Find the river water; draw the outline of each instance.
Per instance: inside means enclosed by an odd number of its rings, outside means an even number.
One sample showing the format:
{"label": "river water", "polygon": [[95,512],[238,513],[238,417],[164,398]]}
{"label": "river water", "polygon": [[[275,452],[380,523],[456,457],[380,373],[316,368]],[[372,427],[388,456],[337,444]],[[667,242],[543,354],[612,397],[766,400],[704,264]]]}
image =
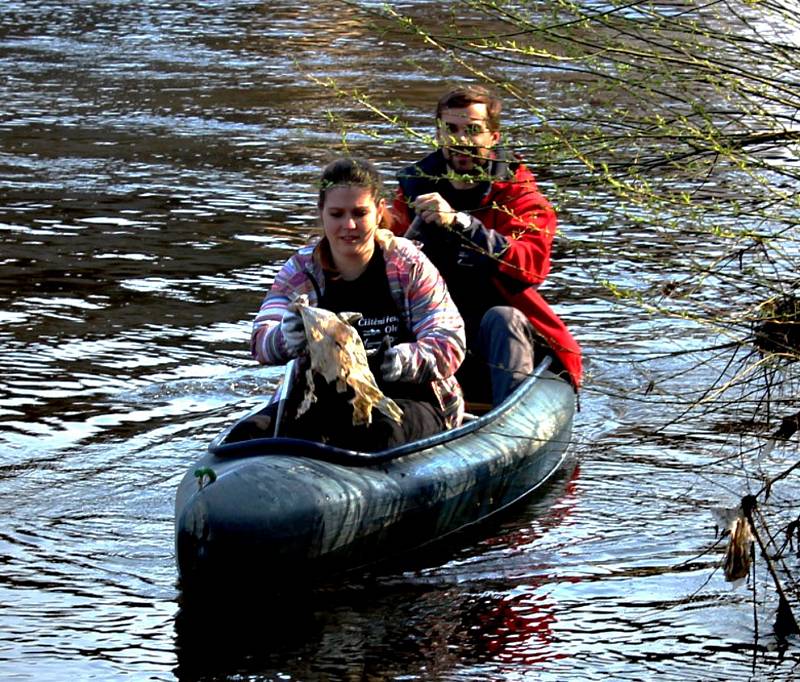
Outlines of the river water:
{"label": "river water", "polygon": [[[351,101],[335,98],[310,77],[335,77],[348,86],[401,95],[417,131],[427,133],[431,104],[450,80],[413,75],[404,46],[370,30],[346,4],[321,0],[307,2],[92,0],[4,0],[0,36],[0,545],[0,678],[11,680],[328,680],[507,680],[788,678],[800,661],[796,648],[780,648],[768,632],[775,599],[758,581],[760,639],[755,643],[752,592],[722,580],[710,506],[734,503],[745,490],[713,466],[731,438],[710,427],[705,439],[665,434],[657,444],[641,435],[679,415],[680,404],[642,399],[653,371],[671,374],[671,395],[703,385],[702,371],[687,375],[670,351],[710,342],[690,324],[661,322],[638,309],[617,305],[589,271],[594,269],[624,280],[643,273],[631,250],[637,239],[658,251],[651,234],[604,230],[604,260],[591,260],[586,249],[603,217],[593,216],[577,192],[561,213],[562,230],[546,292],[586,350],[587,378],[568,466],[549,489],[483,533],[440,551],[307,594],[286,595],[290,605],[263,603],[209,618],[182,610],[173,553],[173,499],[178,480],[220,429],[266,399],[281,371],[255,367],[248,353],[249,324],[278,267],[315,229],[313,179],[327,159],[347,148],[375,159],[388,176],[426,151],[422,142],[397,135]],[[368,121],[372,137],[352,129],[344,139],[334,118]]]}

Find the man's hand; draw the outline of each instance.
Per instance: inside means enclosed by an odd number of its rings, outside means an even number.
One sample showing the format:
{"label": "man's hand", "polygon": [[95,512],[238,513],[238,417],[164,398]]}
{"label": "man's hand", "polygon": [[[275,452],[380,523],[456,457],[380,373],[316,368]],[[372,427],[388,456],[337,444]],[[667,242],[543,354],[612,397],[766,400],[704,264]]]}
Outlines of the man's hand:
{"label": "man's hand", "polygon": [[412,206],[418,216],[426,223],[432,223],[444,227],[448,227],[452,225],[457,213],[439,193],[432,193],[420,195],[413,201]]}

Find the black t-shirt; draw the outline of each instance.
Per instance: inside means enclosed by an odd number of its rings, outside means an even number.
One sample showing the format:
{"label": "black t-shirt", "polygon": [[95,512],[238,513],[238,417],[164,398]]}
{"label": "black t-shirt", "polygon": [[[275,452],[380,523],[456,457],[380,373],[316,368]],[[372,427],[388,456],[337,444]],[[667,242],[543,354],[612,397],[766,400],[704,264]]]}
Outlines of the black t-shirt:
{"label": "black t-shirt", "polygon": [[455,211],[463,211],[469,213],[478,209],[481,205],[481,201],[486,194],[490,187],[489,182],[483,182],[477,183],[475,187],[466,189],[456,189],[449,181],[441,181],[439,185],[440,194],[450,205]]}
{"label": "black t-shirt", "polygon": [[326,279],[325,291],[320,302],[320,306],[333,312],[359,312],[363,317],[354,324],[369,355],[373,354],[381,345],[385,337],[389,337],[390,345],[416,340],[407,328],[392,297],[385,269],[385,263],[381,249],[377,247],[365,271],[356,280]]}
{"label": "black t-shirt", "polygon": [[381,377],[380,366],[386,348],[402,343],[413,342],[417,339],[407,326],[393,298],[386,273],[385,262],[382,251],[377,247],[365,271],[356,280],[326,279],[325,291],[320,300],[319,306],[336,313],[347,312],[361,312],[362,318],[354,323],[368,354],[369,365],[381,390],[390,398],[405,398],[428,401],[439,407],[428,381],[423,384],[400,382],[384,382]]}

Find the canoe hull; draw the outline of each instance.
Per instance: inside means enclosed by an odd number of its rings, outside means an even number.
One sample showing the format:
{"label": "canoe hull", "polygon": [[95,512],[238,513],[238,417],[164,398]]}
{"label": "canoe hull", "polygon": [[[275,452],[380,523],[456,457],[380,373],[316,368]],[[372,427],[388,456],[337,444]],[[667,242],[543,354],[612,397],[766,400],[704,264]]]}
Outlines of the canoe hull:
{"label": "canoe hull", "polygon": [[[537,489],[559,468],[570,440],[575,396],[569,384],[546,372],[527,383],[508,409],[498,416],[487,415],[482,424],[466,434],[396,458],[365,466],[351,466],[299,456],[276,454],[230,457],[210,452],[185,475],[176,498],[176,551],[182,586],[228,578],[268,580],[306,579],[364,565],[436,540],[485,519]],[[196,467],[212,468],[217,480],[200,489],[194,474]]]}

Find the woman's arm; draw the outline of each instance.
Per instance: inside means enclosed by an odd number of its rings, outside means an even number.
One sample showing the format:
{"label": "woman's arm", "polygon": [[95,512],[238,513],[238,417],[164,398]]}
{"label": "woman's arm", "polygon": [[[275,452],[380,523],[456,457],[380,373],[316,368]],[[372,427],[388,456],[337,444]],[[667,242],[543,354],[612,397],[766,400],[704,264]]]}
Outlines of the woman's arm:
{"label": "woman's arm", "polygon": [[263,301],[253,324],[251,339],[251,352],[255,360],[262,364],[273,365],[285,364],[291,357],[287,351],[285,340],[281,331],[281,321],[290,304],[299,294],[308,293],[300,284],[305,282],[306,276],[302,268],[303,257],[299,254],[295,254],[284,265],[277,275],[272,286]]}
{"label": "woman's arm", "polygon": [[410,266],[404,283],[406,300],[410,314],[411,330],[416,338],[416,342],[399,344],[396,348],[404,366],[398,381],[421,382],[444,379],[453,375],[462,363],[465,353],[465,340],[463,319],[453,301],[439,272],[422,252],[410,243],[404,240],[403,250]]}

